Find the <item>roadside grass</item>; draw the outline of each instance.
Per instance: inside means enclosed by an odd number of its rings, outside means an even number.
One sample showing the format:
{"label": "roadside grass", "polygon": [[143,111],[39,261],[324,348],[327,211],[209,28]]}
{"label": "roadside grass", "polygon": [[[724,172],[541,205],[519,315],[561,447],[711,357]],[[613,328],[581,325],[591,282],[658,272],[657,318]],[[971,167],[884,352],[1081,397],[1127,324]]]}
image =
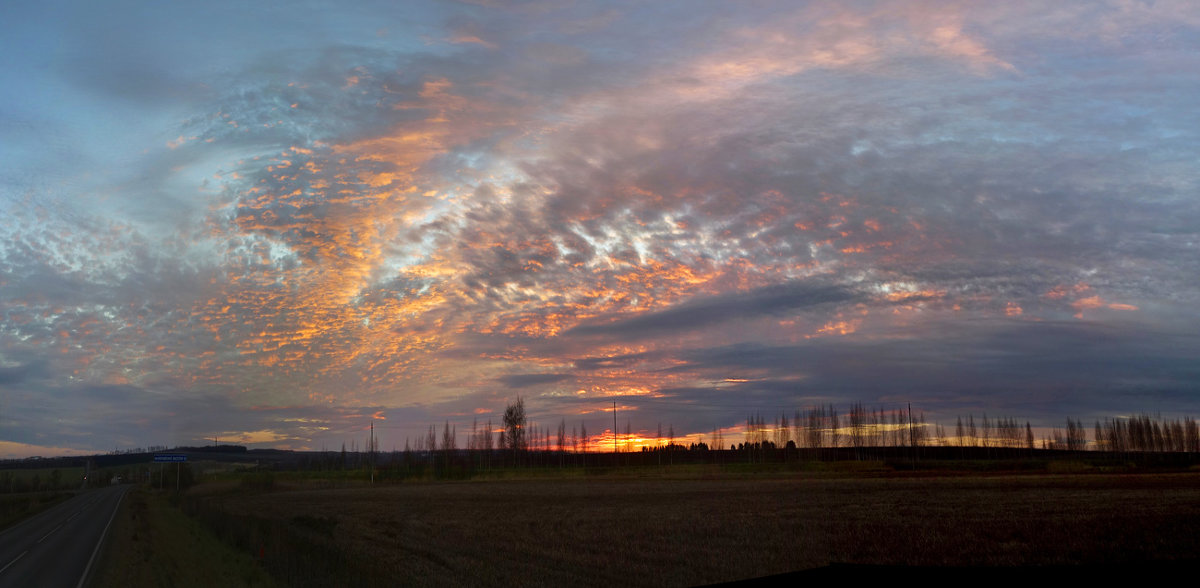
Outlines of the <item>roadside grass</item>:
{"label": "roadside grass", "polygon": [[14,469],[6,469],[0,470],[0,493],[7,494],[17,494],[35,492],[79,490],[82,486],[84,469],[80,467],[54,467],[50,468]]}
{"label": "roadside grass", "polygon": [[215,586],[275,586],[274,582],[249,554],[237,552],[223,543],[202,525],[170,504],[167,495],[142,488],[134,488],[126,496],[110,531],[102,567],[93,585],[103,587],[148,586],[202,587]]}
{"label": "roadside grass", "polygon": [[[49,483],[55,476],[54,472],[58,472],[57,476],[60,487],[77,488],[81,485],[84,467],[50,467],[48,468],[16,469],[0,470],[0,475],[6,474],[16,480],[28,483],[35,477],[39,478],[42,483]],[[1,487],[0,491],[5,491]]]}
{"label": "roadside grass", "polygon": [[34,492],[0,495],[0,531],[12,525],[71,497],[75,493],[62,491],[52,491],[50,492]]}
{"label": "roadside grass", "polygon": [[186,509],[244,554],[265,553],[264,564],[279,581],[288,585],[610,585],[687,586],[745,579],[824,566],[832,563],[901,566],[1087,566],[1194,561],[1200,549],[1200,478],[1196,473],[1140,474],[955,473],[948,476],[915,475],[878,463],[811,470],[698,466],[660,473],[623,469],[580,476],[417,482],[384,485],[323,488],[297,481],[225,486],[218,492],[197,491]]}

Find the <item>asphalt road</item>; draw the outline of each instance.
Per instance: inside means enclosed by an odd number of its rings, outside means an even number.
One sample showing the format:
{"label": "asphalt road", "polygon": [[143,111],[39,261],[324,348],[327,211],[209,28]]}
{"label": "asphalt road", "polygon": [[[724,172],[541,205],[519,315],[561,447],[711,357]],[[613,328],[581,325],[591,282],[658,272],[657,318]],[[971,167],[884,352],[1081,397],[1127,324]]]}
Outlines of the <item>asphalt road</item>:
{"label": "asphalt road", "polygon": [[74,587],[86,585],[89,576],[95,574],[100,548],[119,504],[129,487],[124,484],[83,493],[19,523],[0,533],[0,587]]}

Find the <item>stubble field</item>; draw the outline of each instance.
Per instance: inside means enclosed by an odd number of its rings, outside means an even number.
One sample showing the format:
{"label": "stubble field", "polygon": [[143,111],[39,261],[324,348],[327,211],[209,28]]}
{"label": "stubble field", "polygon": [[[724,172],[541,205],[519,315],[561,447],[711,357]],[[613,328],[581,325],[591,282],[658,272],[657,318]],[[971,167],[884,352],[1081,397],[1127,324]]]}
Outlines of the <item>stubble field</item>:
{"label": "stubble field", "polygon": [[289,585],[318,585],[349,580],[368,585],[695,585],[745,579],[820,567],[835,563],[917,566],[1012,566],[1149,564],[1195,561],[1200,549],[1200,474],[945,476],[818,477],[804,474],[735,476],[699,474],[673,477],[587,476],[564,478],[405,483],[400,485],[330,489],[280,483],[272,491],[197,489],[202,496],[193,503],[193,513],[228,541],[257,555],[276,578]]}

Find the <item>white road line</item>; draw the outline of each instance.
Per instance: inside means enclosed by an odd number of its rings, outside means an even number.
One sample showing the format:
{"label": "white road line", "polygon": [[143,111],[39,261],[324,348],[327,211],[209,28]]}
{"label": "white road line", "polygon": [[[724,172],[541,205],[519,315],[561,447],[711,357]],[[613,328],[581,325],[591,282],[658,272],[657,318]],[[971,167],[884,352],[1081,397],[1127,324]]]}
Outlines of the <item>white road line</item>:
{"label": "white road line", "polygon": [[119,508],[119,506],[124,497],[125,491],[122,491],[117,503],[114,507],[113,512],[100,537],[76,588],[83,588],[86,582],[88,575],[106,536],[108,530]]}
{"label": "white road line", "polygon": [[2,568],[0,568],[0,573],[2,573],[24,556],[28,553],[28,551],[24,551],[13,560],[6,565]]}
{"label": "white road line", "polygon": [[54,533],[58,530],[62,528],[63,524],[60,524],[49,532],[40,538],[36,543],[41,543],[48,537]]}

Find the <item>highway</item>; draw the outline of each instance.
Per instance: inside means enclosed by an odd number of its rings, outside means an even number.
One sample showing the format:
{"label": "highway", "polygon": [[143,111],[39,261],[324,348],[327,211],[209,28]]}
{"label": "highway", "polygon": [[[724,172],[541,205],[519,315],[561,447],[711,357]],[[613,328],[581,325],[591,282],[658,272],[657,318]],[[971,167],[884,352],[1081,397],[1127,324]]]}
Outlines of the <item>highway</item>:
{"label": "highway", "polygon": [[130,486],[118,485],[83,493],[19,523],[0,533],[0,588],[40,586],[51,587],[77,587],[86,585],[91,575],[95,575],[102,544],[120,503]]}

